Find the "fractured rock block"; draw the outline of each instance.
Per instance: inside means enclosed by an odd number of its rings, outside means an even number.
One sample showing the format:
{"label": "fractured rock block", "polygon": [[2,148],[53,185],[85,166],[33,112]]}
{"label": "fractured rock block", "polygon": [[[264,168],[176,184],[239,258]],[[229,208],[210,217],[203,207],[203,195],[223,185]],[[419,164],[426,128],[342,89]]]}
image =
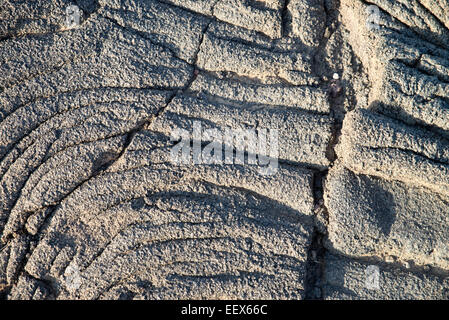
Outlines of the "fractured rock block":
{"label": "fractured rock block", "polygon": [[200,74],[191,85],[189,89],[190,90],[216,98],[244,104],[254,104],[291,107],[295,109],[328,114],[330,111],[330,105],[328,99],[328,94],[324,89],[306,86],[287,86],[279,84],[254,84],[228,79],[220,79]]}
{"label": "fractured rock block", "polygon": [[332,130],[332,119],[327,116],[314,115],[309,113],[277,108],[251,108],[251,106],[237,106],[212,102],[191,97],[177,97],[170,104],[163,115],[154,121],[151,126],[152,130],[162,132],[169,136],[173,130],[178,129],[192,130],[194,121],[204,122],[204,128],[215,128],[224,133],[226,128],[237,129],[275,129],[279,130],[279,157],[286,160],[315,166],[321,168],[329,163],[326,153],[327,147],[330,142]]}
{"label": "fractured rock block", "polygon": [[302,40],[304,44],[314,47],[318,46],[324,35],[326,23],[326,14],[324,9],[323,0],[290,0],[288,4],[287,8],[291,16],[291,32],[293,36],[298,37]]}
{"label": "fractured rock block", "polygon": [[359,175],[341,167],[334,167],[330,172],[326,180],[325,204],[329,212],[329,237],[327,245],[330,249],[350,256],[361,257],[365,256],[394,257],[401,262],[412,262],[416,266],[430,265],[443,269],[449,269],[449,235],[447,231],[449,204],[449,198],[418,187],[414,187],[397,181],[391,182],[365,175]]}
{"label": "fractured rock block", "polygon": [[[50,71],[24,80],[19,84],[6,88],[0,95],[0,101],[3,107],[0,111],[0,119],[2,120],[10,113],[22,106],[31,103],[35,100],[67,92],[108,87],[121,88],[182,88],[187,84],[193,72],[193,67],[187,63],[175,57],[169,50],[151,43],[149,40],[140,37],[130,32],[122,30],[107,20],[102,18],[95,22],[104,28],[109,27],[107,34],[94,34],[102,40],[101,48],[96,50],[82,59],[75,59],[69,63],[64,64],[55,70],[50,67]],[[8,68],[9,55],[6,62]],[[21,59],[27,59],[25,54]]]}
{"label": "fractured rock block", "polygon": [[[198,66],[206,70],[215,72],[230,71],[242,76],[261,79],[261,81],[265,81],[270,78],[274,78],[278,77],[294,84],[303,84],[304,80],[295,74],[310,73],[312,65],[311,57],[298,52],[271,52],[271,50],[241,43],[237,41],[225,40],[215,37],[211,34],[207,33],[205,36],[198,55]],[[297,76],[301,80],[296,80]]]}
{"label": "fractured rock block", "polygon": [[139,32],[155,43],[169,49],[176,54],[176,56],[192,64],[202,36],[203,30],[208,22],[208,19],[191,13],[185,10],[164,4],[157,1],[137,1],[124,0],[113,2],[106,2],[102,13],[107,17],[114,19],[123,27]]}
{"label": "fractured rock block", "polygon": [[261,32],[273,38],[280,38],[282,30],[281,5],[281,0],[271,1],[269,3],[277,2],[277,6],[273,8],[262,5],[266,3],[262,1],[246,0],[219,0],[216,5],[213,12],[216,17],[221,20],[245,28]]}
{"label": "fractured rock block", "polygon": [[[325,258],[326,262],[325,272],[324,299],[367,300],[418,300],[449,299],[449,279],[423,274],[407,272],[396,270],[372,263],[362,262],[345,257],[331,254],[327,254]],[[371,287],[366,285],[367,275],[367,269],[371,264],[379,267],[379,284],[378,288]]]}
{"label": "fractured rock block", "polygon": [[344,121],[342,130],[341,143],[337,148],[337,154],[341,159],[344,166],[356,172],[381,177],[385,179],[393,179],[416,185],[420,185],[444,194],[449,194],[449,141],[442,137],[432,132],[412,127],[386,117],[365,110],[359,109],[348,114]]}

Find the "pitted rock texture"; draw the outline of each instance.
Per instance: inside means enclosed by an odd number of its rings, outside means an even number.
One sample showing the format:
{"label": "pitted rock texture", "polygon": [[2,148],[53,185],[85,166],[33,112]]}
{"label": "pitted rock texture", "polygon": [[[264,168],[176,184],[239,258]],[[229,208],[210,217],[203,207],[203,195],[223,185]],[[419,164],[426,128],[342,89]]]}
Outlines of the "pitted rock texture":
{"label": "pitted rock texture", "polygon": [[[449,299],[449,1],[383,0],[364,1],[350,0],[103,0],[18,2],[7,0],[0,2],[0,299]],[[243,163],[174,163],[170,152],[177,143],[172,134],[179,128],[191,133],[198,122],[205,131],[278,129],[278,170],[272,175],[261,174],[260,166],[247,161]],[[82,10],[81,24],[70,28],[66,24],[66,7],[76,5]],[[379,267],[378,288],[366,287],[368,266]],[[377,28],[368,26],[368,5],[377,5],[379,16]],[[201,142],[207,146],[212,137],[204,135]]]}

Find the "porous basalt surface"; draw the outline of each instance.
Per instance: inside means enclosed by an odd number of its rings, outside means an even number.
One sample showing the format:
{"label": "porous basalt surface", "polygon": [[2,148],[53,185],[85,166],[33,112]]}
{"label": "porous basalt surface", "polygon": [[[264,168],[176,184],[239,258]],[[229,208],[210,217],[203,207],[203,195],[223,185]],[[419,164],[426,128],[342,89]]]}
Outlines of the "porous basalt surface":
{"label": "porous basalt surface", "polygon": [[[449,0],[233,0],[42,0],[18,3],[4,0],[0,2],[0,299],[449,299]],[[210,129],[278,128],[279,132],[279,169],[275,175],[261,175],[257,166],[246,164],[173,164],[170,160],[174,128],[192,129],[195,121]],[[68,5],[77,5],[83,13],[80,25],[69,29],[64,22]],[[379,289],[366,288],[366,268],[375,264],[380,270]],[[377,29],[367,26],[370,4],[378,7],[380,16]]]}

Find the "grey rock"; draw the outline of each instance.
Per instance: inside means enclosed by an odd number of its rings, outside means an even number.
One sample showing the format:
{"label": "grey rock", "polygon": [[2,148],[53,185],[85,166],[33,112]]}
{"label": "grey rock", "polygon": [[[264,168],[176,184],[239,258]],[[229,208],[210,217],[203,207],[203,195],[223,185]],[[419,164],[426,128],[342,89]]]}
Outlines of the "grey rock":
{"label": "grey rock", "polygon": [[241,76],[259,79],[263,81],[269,81],[270,78],[281,78],[295,85],[304,84],[308,84],[304,79],[304,73],[311,72],[311,59],[306,55],[296,52],[272,52],[266,49],[252,46],[249,44],[244,44],[236,41],[226,40],[214,37],[212,34],[206,33],[198,55],[198,66],[207,70],[216,72],[229,71]]}
{"label": "grey rock", "polygon": [[190,63],[194,63],[195,55],[208,20],[181,9],[163,4],[158,1],[135,1],[124,0],[120,1],[106,1],[101,12],[106,17],[111,18],[128,30],[133,30],[153,42],[171,50],[178,57]]}
{"label": "grey rock", "polygon": [[[150,0],[76,1],[82,14],[79,25],[68,27],[65,22],[67,7],[76,3],[63,0],[20,2],[7,0],[0,3],[0,241],[0,298],[15,299],[384,299],[448,299],[449,255],[448,251],[449,157],[449,118],[448,1],[372,0],[379,9],[378,24],[373,29],[366,2],[351,0],[243,0]],[[260,164],[247,162],[174,163],[171,153],[177,141],[171,136],[175,128],[191,131],[196,121],[205,129],[279,129],[279,157],[274,175],[262,174]],[[366,288],[366,270],[371,264],[380,267],[379,290]],[[204,136],[201,143],[208,145],[213,137]]]}
{"label": "grey rock", "polygon": [[307,86],[288,86],[277,84],[256,84],[243,82],[230,79],[221,79],[212,77],[204,74],[200,74],[191,85],[189,89],[200,94],[204,94],[212,99],[215,98],[227,100],[231,102],[245,104],[253,104],[274,106],[291,107],[307,111],[327,114],[330,113],[330,106],[328,100],[328,94],[324,89]]}
{"label": "grey rock", "polygon": [[315,47],[319,45],[324,36],[326,21],[326,14],[324,8],[324,0],[293,0],[288,2],[287,8],[291,16],[291,23],[292,35],[301,39],[303,43],[309,46]]}
{"label": "grey rock", "polygon": [[263,1],[243,0],[219,0],[215,6],[213,13],[219,19],[228,23],[249,29],[261,32],[273,38],[280,38],[282,30],[281,11],[281,0],[272,0],[267,2]]}
{"label": "grey rock", "polygon": [[151,128],[169,135],[172,130],[178,128],[186,130],[193,127],[193,122],[198,121],[203,124],[205,128],[215,128],[222,132],[228,127],[235,129],[250,129],[261,128],[279,130],[279,158],[321,168],[329,163],[326,154],[327,146],[330,142],[332,121],[330,117],[314,115],[309,113],[270,107],[256,108],[249,106],[237,106],[213,102],[201,99],[196,99],[192,97],[177,97],[169,105],[164,114],[152,123]]}
{"label": "grey rock", "polygon": [[[399,270],[389,268],[383,265],[379,265],[374,262],[364,262],[337,255],[328,254],[326,257],[327,264],[325,270],[325,278],[326,280],[324,285],[325,299],[332,300],[406,300],[447,299],[449,294],[448,287],[449,285],[448,278],[442,278],[430,275],[406,272]],[[371,265],[379,266],[379,286],[377,290],[366,286],[366,269]]]}
{"label": "grey rock", "polygon": [[387,179],[393,179],[424,186],[443,194],[449,194],[449,141],[425,130],[420,130],[381,116],[377,116],[367,111],[357,110],[349,114],[345,119],[343,125],[341,143],[337,148],[337,153],[346,167],[358,173],[374,175]]}
{"label": "grey rock", "polygon": [[449,265],[449,241],[446,226],[448,222],[447,212],[449,208],[449,197],[444,197],[424,189],[397,182],[391,182],[365,175],[357,175],[346,169],[339,167],[332,169],[326,181],[326,191],[325,202],[329,212],[329,237],[327,245],[331,250],[341,252],[347,255],[360,257],[367,256],[377,256],[384,257],[385,261],[391,262],[391,256],[395,256],[400,261],[412,260],[416,266],[431,265],[447,271]]}

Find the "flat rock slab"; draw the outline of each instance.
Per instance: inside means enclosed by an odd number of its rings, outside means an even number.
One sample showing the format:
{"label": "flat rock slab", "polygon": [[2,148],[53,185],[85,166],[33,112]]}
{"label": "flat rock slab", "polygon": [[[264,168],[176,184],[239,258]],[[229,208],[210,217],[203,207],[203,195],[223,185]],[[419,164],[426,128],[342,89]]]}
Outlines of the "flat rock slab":
{"label": "flat rock slab", "polygon": [[391,182],[365,175],[358,175],[341,167],[331,169],[326,182],[326,206],[329,211],[329,248],[353,256],[379,256],[386,260],[394,258],[398,263],[407,264],[413,263],[417,266],[431,265],[435,267],[447,270],[449,266],[449,241],[446,227],[448,223],[449,197],[443,197],[428,190],[395,181]]}
{"label": "flat rock slab", "polygon": [[[373,262],[362,262],[342,256],[327,254],[326,259],[328,266],[325,272],[325,283],[323,287],[325,299],[330,300],[419,300],[435,299],[433,300],[449,299],[449,284],[447,279],[436,277],[431,274],[421,273],[414,273],[398,269],[392,269],[379,263]],[[367,269],[374,266],[379,270],[377,281],[366,283],[367,275]]]}
{"label": "flat rock slab", "polygon": [[[195,121],[201,124],[206,129],[216,129],[223,133],[227,127],[237,130],[242,130],[256,127],[260,129],[276,129],[279,133],[279,155],[280,159],[301,163],[307,166],[315,166],[323,169],[329,162],[326,156],[327,146],[330,142],[332,121],[329,116],[312,114],[299,110],[271,107],[256,108],[250,105],[231,105],[214,101],[210,102],[206,99],[197,99],[193,97],[180,97],[173,100],[168,106],[163,114],[151,124],[151,128],[169,135],[172,130],[193,128]],[[203,141],[209,141],[205,137]]]}
{"label": "flat rock slab", "polygon": [[346,166],[355,172],[379,176],[386,179],[393,179],[412,184],[423,186],[446,195],[449,194],[449,140],[437,135],[430,131],[413,127],[386,117],[361,109],[349,113],[344,120],[340,145],[336,148],[338,156]]}

